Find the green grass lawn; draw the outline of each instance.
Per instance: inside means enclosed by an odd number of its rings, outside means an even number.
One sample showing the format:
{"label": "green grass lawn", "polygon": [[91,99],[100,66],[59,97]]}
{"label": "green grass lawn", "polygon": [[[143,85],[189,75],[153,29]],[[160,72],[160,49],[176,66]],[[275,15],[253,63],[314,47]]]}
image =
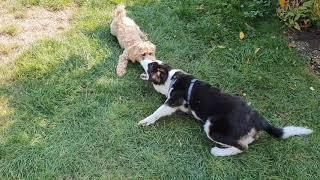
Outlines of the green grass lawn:
{"label": "green grass lawn", "polygon": [[[73,20],[73,28],[58,39],[47,39],[37,42],[11,65],[0,66],[0,179],[76,179],[80,178],[89,179],[122,179],[127,178],[142,179],[227,179],[320,179],[320,173],[320,122],[320,77],[309,71],[304,59],[293,49],[289,49],[287,40],[276,17],[270,16],[263,18],[245,18],[240,1],[210,0],[167,1],[163,0],[149,1],[131,1],[127,4],[128,15],[136,21],[157,46],[157,57],[175,67],[180,68],[233,94],[240,94],[274,124],[279,126],[294,125],[310,127],[315,131],[311,136],[291,138],[287,140],[276,140],[265,134],[243,154],[230,157],[213,157],[209,151],[214,145],[208,139],[196,120],[187,116],[176,115],[162,119],[153,126],[142,128],[137,126],[138,122],[147,116],[163,103],[164,99],[160,94],[155,92],[151,85],[138,78],[143,69],[137,64],[130,64],[124,77],[118,78],[115,73],[118,57],[122,52],[116,39],[111,35],[109,26],[114,5],[117,1],[75,0],[80,7]],[[70,0],[55,0],[53,1],[25,1],[51,7],[62,7],[70,4]],[[239,40],[240,30],[247,35],[243,41]],[[30,6],[22,2],[21,6]]]}

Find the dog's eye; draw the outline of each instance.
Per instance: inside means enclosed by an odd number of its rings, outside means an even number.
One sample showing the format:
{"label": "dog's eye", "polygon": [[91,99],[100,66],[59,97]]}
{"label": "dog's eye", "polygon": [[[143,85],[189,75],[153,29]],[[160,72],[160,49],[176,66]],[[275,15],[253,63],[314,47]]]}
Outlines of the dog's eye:
{"label": "dog's eye", "polygon": [[149,55],[152,55],[154,53],[149,53]]}
{"label": "dog's eye", "polygon": [[143,53],[142,56],[146,56],[146,53]]}

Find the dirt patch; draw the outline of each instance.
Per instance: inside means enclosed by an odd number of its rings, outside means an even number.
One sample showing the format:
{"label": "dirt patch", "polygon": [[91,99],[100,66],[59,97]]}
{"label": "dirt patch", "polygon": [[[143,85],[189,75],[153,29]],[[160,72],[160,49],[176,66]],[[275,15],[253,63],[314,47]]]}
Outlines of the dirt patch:
{"label": "dirt patch", "polygon": [[0,33],[0,64],[7,63],[13,60],[25,49],[29,47],[35,41],[45,37],[52,37],[66,30],[70,27],[71,19],[75,11],[75,7],[67,7],[60,11],[49,11],[42,7],[31,7],[26,9],[22,12],[11,12],[7,9],[5,2],[0,5],[0,28],[4,29],[7,26],[14,26],[18,31],[15,35],[11,35],[6,33]]}
{"label": "dirt patch", "polygon": [[314,71],[318,73],[320,73],[320,28],[316,26],[316,28],[305,30],[307,31],[297,32],[293,32],[289,33],[289,38],[291,41],[291,46],[294,46],[302,55],[306,57],[310,64],[310,68]]}

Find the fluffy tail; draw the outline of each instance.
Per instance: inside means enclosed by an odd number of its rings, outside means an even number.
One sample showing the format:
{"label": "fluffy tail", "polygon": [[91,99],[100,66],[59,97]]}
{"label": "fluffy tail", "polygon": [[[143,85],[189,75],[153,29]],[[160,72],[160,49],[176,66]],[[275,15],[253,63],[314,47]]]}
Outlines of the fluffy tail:
{"label": "fluffy tail", "polygon": [[117,7],[115,9],[114,13],[114,17],[122,17],[126,16],[126,12],[125,7],[124,5],[117,5]]}
{"label": "fluffy tail", "polygon": [[267,132],[269,134],[275,137],[285,139],[292,136],[298,136],[311,134],[313,131],[310,129],[302,127],[290,126],[289,126],[282,128],[278,128],[273,126],[268,122],[265,119],[263,125],[263,130]]}
{"label": "fluffy tail", "polygon": [[310,129],[302,127],[289,126],[282,128],[283,132],[282,137],[280,138],[285,139],[292,136],[307,135],[312,133],[313,131]]}

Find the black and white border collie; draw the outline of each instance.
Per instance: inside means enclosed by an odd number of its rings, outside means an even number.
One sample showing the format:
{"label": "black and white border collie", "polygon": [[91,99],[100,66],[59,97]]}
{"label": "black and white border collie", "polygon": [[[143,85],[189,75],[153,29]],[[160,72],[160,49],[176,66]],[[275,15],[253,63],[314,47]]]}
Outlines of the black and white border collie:
{"label": "black and white border collie", "polygon": [[211,153],[215,156],[227,156],[239,154],[248,148],[248,145],[257,139],[257,132],[264,131],[275,137],[284,139],[296,135],[306,135],[312,133],[312,130],[301,127],[290,126],[282,128],[275,127],[268,122],[265,118],[261,116],[238,96],[232,96],[223,92],[219,89],[203,81],[196,79],[191,75],[184,72],[178,69],[174,69],[160,61],[145,59],[140,62],[145,72],[139,76],[141,79],[151,81],[156,91],[166,96],[166,100],[164,104],[159,107],[154,113],[139,122],[139,125],[147,126],[156,122],[159,118],[170,115],[177,111],[182,111],[191,114],[200,121],[208,138],[216,143],[218,146],[211,149]]}

